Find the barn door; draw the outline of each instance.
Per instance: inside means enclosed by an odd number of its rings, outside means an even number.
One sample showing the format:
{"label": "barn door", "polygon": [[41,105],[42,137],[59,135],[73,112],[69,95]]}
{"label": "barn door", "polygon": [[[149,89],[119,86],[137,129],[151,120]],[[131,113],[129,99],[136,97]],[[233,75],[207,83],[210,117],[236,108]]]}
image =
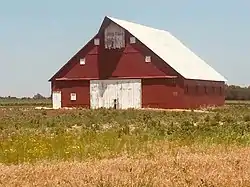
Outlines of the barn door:
{"label": "barn door", "polygon": [[135,108],[141,108],[141,80],[139,79],[132,79],[128,80],[122,80],[118,81],[118,95],[119,105],[122,109]]}
{"label": "barn door", "polygon": [[53,91],[52,96],[52,101],[53,109],[57,109],[61,108],[61,92],[59,91]]}
{"label": "barn door", "polygon": [[132,79],[128,79],[126,80],[96,80],[90,81],[90,102],[91,108],[98,108],[102,107],[107,108],[113,108],[115,103],[116,103],[115,107],[119,109],[137,108],[141,108],[141,81],[140,79],[130,80]]}
{"label": "barn door", "polygon": [[103,99],[103,107],[106,108],[112,108],[114,107],[114,103],[116,99],[117,101],[117,81],[115,80],[103,80],[101,83],[104,85],[101,90],[103,94],[102,101]]}

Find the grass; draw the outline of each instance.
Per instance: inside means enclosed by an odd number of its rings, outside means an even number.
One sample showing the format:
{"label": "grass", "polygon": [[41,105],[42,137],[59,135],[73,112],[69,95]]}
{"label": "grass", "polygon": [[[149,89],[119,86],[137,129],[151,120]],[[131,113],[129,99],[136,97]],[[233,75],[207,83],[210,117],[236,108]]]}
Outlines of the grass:
{"label": "grass", "polygon": [[96,160],[88,160],[84,162],[74,161],[58,161],[56,162],[48,161],[36,163],[32,165],[30,164],[13,165],[9,166],[4,165],[0,166],[0,181],[7,186],[23,186],[28,184],[31,186],[139,186],[196,186],[200,187],[215,186],[249,186],[250,182],[249,180],[250,172],[249,155],[250,151],[249,148],[239,148],[235,147],[227,148],[219,146],[214,146],[207,149],[197,146],[180,147],[173,143],[160,142],[151,146],[153,155],[148,155],[140,154],[131,158],[125,154],[121,156],[113,158]]}
{"label": "grass", "polygon": [[24,106],[28,107],[29,105],[29,107],[36,106],[52,106],[51,99],[30,99],[26,98],[22,99],[14,98],[0,98],[0,107],[17,107]]}
{"label": "grass", "polygon": [[183,112],[120,110],[109,110],[105,109],[95,110],[36,110],[31,107],[0,107],[0,164],[0,185],[9,186],[107,186],[250,186],[249,146],[250,140],[250,106],[233,104],[221,108],[209,109],[207,113]]}

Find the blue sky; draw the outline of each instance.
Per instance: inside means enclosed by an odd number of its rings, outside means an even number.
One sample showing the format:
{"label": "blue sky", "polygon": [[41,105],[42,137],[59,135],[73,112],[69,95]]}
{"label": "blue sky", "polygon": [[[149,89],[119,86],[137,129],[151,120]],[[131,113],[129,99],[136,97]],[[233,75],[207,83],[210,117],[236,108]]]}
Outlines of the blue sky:
{"label": "blue sky", "polygon": [[178,38],[197,54],[210,64],[214,68],[228,79],[228,84],[250,85],[250,49],[249,45],[250,41],[250,1],[246,0],[212,0],[208,1],[192,0],[187,1],[181,0],[156,0],[152,1],[142,0],[133,0],[119,1],[115,0],[97,1],[75,0],[68,1],[58,0],[45,0],[41,1],[27,0],[18,1],[16,0],[0,0],[0,96],[32,96],[37,93],[40,93],[47,96],[50,94],[50,86],[48,79],[74,54],[96,33],[105,15],[136,22],[169,31]]}

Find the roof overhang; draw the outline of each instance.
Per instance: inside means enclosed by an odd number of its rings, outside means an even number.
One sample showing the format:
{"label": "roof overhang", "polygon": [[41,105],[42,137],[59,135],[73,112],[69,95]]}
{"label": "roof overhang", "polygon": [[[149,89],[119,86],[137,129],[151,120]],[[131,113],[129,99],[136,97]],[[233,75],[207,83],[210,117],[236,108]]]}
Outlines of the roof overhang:
{"label": "roof overhang", "polygon": [[[174,79],[178,77],[179,76],[145,76],[139,77],[133,76],[135,77],[112,77],[106,78],[110,80],[111,79]],[[59,81],[74,81],[89,80],[102,80],[98,78],[57,78],[54,80]]]}

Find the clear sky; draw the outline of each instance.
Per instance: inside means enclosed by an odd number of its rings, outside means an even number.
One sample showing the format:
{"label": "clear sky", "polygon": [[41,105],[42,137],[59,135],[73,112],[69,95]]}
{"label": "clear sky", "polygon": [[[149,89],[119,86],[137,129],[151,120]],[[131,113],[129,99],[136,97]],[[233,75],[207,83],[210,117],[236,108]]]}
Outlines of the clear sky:
{"label": "clear sky", "polygon": [[194,0],[128,0],[124,1],[110,0],[89,1],[85,0],[44,0],[40,1],[28,0],[0,0],[0,96],[32,96],[37,93],[40,93],[47,96],[50,94],[50,86],[48,79],[96,33],[105,15],[136,22],[169,31],[184,43],[192,50],[201,57],[209,64],[228,79],[228,84],[250,85],[250,2],[249,0],[212,0],[208,1]]}

